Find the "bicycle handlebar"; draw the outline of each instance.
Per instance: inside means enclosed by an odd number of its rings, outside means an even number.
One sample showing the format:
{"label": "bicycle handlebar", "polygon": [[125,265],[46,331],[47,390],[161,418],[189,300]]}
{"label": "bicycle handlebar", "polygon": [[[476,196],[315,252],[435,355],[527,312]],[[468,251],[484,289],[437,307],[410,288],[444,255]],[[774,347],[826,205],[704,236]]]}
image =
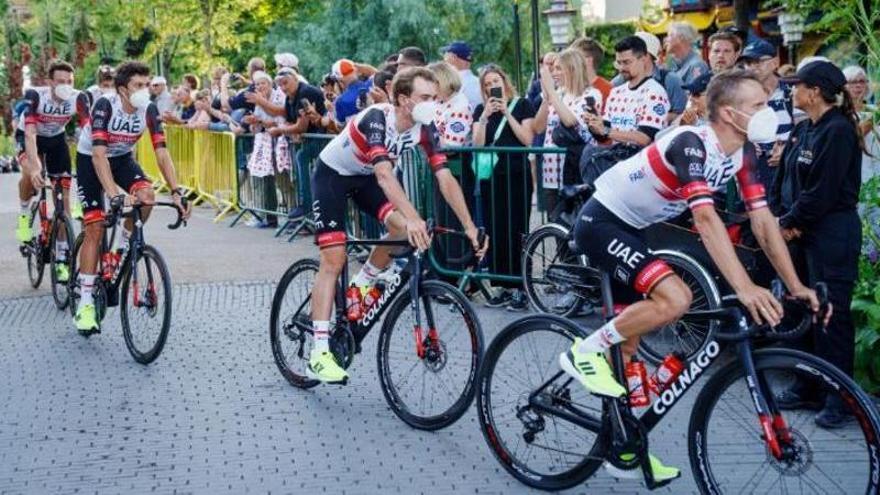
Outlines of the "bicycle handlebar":
{"label": "bicycle handlebar", "polygon": [[779,287],[774,286],[772,291],[782,304],[786,317],[790,317],[793,313],[800,316],[792,330],[780,329],[786,322],[784,321],[774,328],[767,325],[748,324],[749,320],[748,311],[738,304],[734,306],[714,310],[694,311],[686,313],[685,318],[689,321],[700,322],[723,321],[737,325],[737,331],[726,332],[722,330],[716,333],[716,339],[723,341],[739,341],[762,335],[782,340],[790,340],[799,337],[808,330],[815,316],[824,330],[823,322],[828,310],[828,289],[826,284],[819,282],[814,286],[820,305],[819,313],[814,315],[808,302],[785,294]]}
{"label": "bicycle handlebar", "polygon": [[[105,225],[109,227],[115,223],[119,217],[131,217],[134,210],[139,210],[146,206],[165,206],[174,208],[177,214],[175,221],[167,225],[167,229],[176,230],[182,225],[186,226],[188,221],[183,218],[183,212],[175,203],[159,201],[148,203],[137,201],[131,205],[132,211],[128,212],[122,212],[126,195],[118,195],[110,199],[110,211],[105,221]],[[181,204],[185,209],[187,205],[187,199],[181,196]]]}

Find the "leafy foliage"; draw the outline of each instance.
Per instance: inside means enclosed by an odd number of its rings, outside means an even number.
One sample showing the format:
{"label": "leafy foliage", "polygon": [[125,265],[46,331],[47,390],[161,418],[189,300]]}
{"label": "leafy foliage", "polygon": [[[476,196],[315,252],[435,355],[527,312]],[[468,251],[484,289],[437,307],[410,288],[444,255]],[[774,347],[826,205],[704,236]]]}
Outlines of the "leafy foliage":
{"label": "leafy foliage", "polygon": [[854,293],[852,309],[856,330],[856,378],[865,389],[875,393],[880,392],[880,224],[880,177],[875,177],[862,187],[861,200],[864,209],[862,214],[864,245],[863,254],[859,264],[860,277]]}
{"label": "leafy foliage", "polygon": [[614,45],[624,37],[632,35],[636,30],[636,26],[634,22],[621,22],[599,25],[587,26],[584,31],[585,35],[594,39],[601,44],[605,51],[606,55],[602,65],[598,71],[600,75],[606,78],[611,79],[616,72],[613,65],[614,59]]}

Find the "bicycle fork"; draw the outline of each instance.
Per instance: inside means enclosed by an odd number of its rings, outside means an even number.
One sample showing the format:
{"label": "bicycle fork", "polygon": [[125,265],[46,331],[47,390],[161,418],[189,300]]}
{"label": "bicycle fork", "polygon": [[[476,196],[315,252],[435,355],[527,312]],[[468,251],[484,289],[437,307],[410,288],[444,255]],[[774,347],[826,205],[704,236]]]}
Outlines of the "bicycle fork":
{"label": "bicycle fork", "polygon": [[[762,438],[772,456],[777,460],[782,460],[786,453],[782,447],[789,445],[792,440],[791,431],[775,402],[772,396],[772,391],[764,375],[757,372],[755,365],[750,343],[747,339],[736,343],[738,356],[745,370],[746,384],[753,402],[762,433]],[[744,315],[736,322],[741,332],[746,333],[749,328]]]}
{"label": "bicycle fork", "polygon": [[[411,308],[415,316],[415,324],[413,330],[416,352],[419,359],[425,359],[427,354],[428,348],[425,343],[424,329],[422,325],[421,312],[419,306],[419,285],[421,278],[421,253],[416,251],[413,256],[413,275],[410,282]],[[432,314],[430,305],[426,300],[425,309],[429,327],[427,338],[430,348],[436,349],[439,336],[436,329],[433,324],[434,319]]]}

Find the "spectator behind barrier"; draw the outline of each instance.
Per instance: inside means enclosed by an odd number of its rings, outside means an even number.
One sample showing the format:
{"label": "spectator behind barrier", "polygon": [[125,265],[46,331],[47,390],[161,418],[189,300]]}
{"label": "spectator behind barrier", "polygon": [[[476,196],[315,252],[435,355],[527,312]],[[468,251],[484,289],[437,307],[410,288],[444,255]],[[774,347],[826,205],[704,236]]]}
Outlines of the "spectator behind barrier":
{"label": "spectator behind barrier", "polygon": [[[479,226],[485,226],[493,244],[489,264],[491,272],[518,276],[522,273],[521,266],[522,240],[529,231],[529,217],[531,209],[532,182],[526,152],[514,153],[495,153],[474,154],[473,165],[477,178],[475,192],[477,201],[475,217]],[[518,97],[508,75],[499,66],[489,65],[482,68],[480,78],[483,101],[475,110],[473,132],[474,146],[498,146],[522,148],[531,145],[534,135],[532,131],[534,112],[527,99]],[[503,289],[486,303],[491,307],[498,307],[510,304],[513,309],[525,309],[527,304],[519,282],[496,282]]]}
{"label": "spectator behind barrier", "polygon": [[[598,75],[599,68],[604,60],[604,50],[600,44],[593,39],[588,37],[578,37],[569,47],[580,51],[587,61],[586,68],[587,78],[591,86],[599,90],[602,96],[602,103],[606,102],[613,87],[610,81]],[[598,107],[600,112],[604,109],[602,107]],[[535,104],[535,108],[539,107]]]}
{"label": "spectator behind barrier", "polygon": [[458,71],[450,64],[443,62],[437,62],[429,65],[428,69],[433,72],[438,82],[438,89],[436,113],[434,121],[438,132],[441,147],[455,147],[468,146],[472,143],[473,109],[467,97],[464,93]]}
{"label": "spectator behind barrier", "polygon": [[709,37],[709,66],[713,73],[717,74],[723,71],[734,67],[735,63],[739,56],[742,45],[740,38],[734,34],[720,31]]}
{"label": "spectator behind barrier", "polygon": [[211,116],[208,110],[210,107],[210,89],[205,89],[197,92],[194,101],[195,114],[186,122],[185,126],[190,129],[196,129],[207,130],[211,122]]}
{"label": "spectator behind barrier", "polygon": [[199,78],[195,74],[187,73],[182,78],[181,84],[189,88],[193,92],[200,90],[201,84]]}
{"label": "spectator behind barrier", "polygon": [[866,100],[870,95],[871,83],[866,72],[862,67],[851,65],[843,69],[843,73],[846,78],[846,89],[853,102],[854,107],[859,116],[860,121],[859,125],[860,131],[864,137],[866,150],[862,157],[862,164],[861,179],[863,184],[867,182],[874,177],[880,175],[880,132],[880,126],[876,126],[873,119],[873,115],[876,110],[874,106],[866,104]]}
{"label": "spectator behind barrier", "polygon": [[709,67],[694,47],[695,42],[699,39],[699,33],[692,24],[686,21],[679,21],[670,23],[665,40],[666,52],[668,56],[667,61],[670,69],[676,73],[684,84],[691,84],[696,78],[710,71]]}
{"label": "spectator behind barrier", "polygon": [[655,35],[645,32],[638,32],[634,35],[645,41],[649,57],[644,58],[652,77],[660,83],[666,91],[670,107],[666,122],[670,122],[679,116],[684,110],[687,103],[687,95],[682,87],[683,83],[681,79],[675,72],[671,72],[662,67],[657,63],[660,56],[661,43]]}
{"label": "spectator behind barrier", "polygon": [[638,36],[629,36],[616,44],[615,65],[626,84],[614,87],[604,107],[604,116],[587,115],[591,131],[603,143],[634,145],[638,147],[644,147],[652,142],[656,133],[665,126],[669,105],[665,89],[652,77],[651,69],[654,64],[647,64],[645,60],[648,56],[646,43]]}
{"label": "spectator behind barrier", "polygon": [[155,76],[151,81],[149,88],[152,100],[155,104],[160,115],[174,110],[174,102],[171,94],[167,89],[167,83],[165,78],[161,76]]}
{"label": "spectator behind barrier", "polygon": [[411,67],[423,67],[427,65],[427,59],[423,51],[417,47],[412,46],[401,49],[398,54],[397,62],[398,70]]}
{"label": "spectator behind barrier", "polygon": [[[246,79],[239,74],[231,74],[227,73],[222,76],[220,82],[220,97],[221,107],[223,111],[231,114],[236,121],[240,121],[241,117],[247,112],[254,112],[255,103],[247,101],[246,94],[254,94],[254,85],[252,81],[252,74],[257,71],[266,71],[266,63],[262,58],[256,57],[250,59],[247,65],[248,78]],[[246,83],[248,87],[231,97],[229,89],[230,82],[241,83]]]}
{"label": "spectator behind barrier", "polygon": [[378,71],[370,65],[357,63],[347,59],[341,59],[333,64],[331,73],[339,83],[343,90],[341,94],[335,99],[335,117],[338,124],[343,125],[352,117],[368,106],[368,95],[372,84],[368,79]]}
{"label": "spectator behind barrier", "polygon": [[[380,69],[373,77],[372,86],[369,92],[369,104],[384,103],[390,102],[391,98],[391,91],[392,83],[395,73],[387,69]],[[387,66],[389,64],[383,64]]]}
{"label": "spectator behind barrier", "polygon": [[195,113],[195,108],[191,90],[188,85],[182,84],[176,87],[173,96],[173,101],[175,104],[175,109],[162,114],[162,120],[166,123],[181,125],[185,124]]}
{"label": "spectator behind barrier", "polygon": [[[542,173],[542,185],[548,212],[554,209],[559,190],[562,185],[570,185],[580,183],[578,164],[580,152],[584,145],[595,146],[595,140],[589,131],[588,115],[600,115],[603,101],[600,91],[590,85],[587,71],[588,63],[579,50],[569,48],[559,53],[552,70],[542,66],[540,77],[544,98],[533,122],[534,133],[544,133],[544,147],[572,146],[578,148],[573,161],[557,154],[547,154],[543,156]],[[554,136],[560,126],[570,129],[576,143],[560,143],[555,141]]]}
{"label": "spectator behind barrier", "polygon": [[680,125],[699,126],[708,124],[708,118],[706,102],[706,91],[709,83],[713,76],[712,72],[704,73],[689,84],[685,84],[683,88],[688,94],[688,103],[684,112],[666,128],[657,133],[655,140],[659,139],[669,131]]}
{"label": "spectator behind barrier", "polygon": [[441,49],[441,53],[445,62],[457,70],[461,81],[462,91],[472,108],[475,108],[478,104],[482,102],[479,80],[477,76],[471,71],[472,55],[472,50],[469,44],[463,41],[455,41]]}

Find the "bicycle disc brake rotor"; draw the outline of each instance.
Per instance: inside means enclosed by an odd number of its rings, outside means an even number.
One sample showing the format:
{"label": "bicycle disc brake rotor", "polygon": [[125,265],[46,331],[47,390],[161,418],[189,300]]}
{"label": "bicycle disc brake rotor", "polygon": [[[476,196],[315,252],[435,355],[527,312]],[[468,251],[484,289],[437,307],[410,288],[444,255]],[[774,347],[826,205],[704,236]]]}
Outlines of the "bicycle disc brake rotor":
{"label": "bicycle disc brake rotor", "polygon": [[425,367],[432,372],[437,373],[444,369],[447,363],[447,357],[446,346],[443,340],[439,339],[439,338],[433,341],[429,338],[425,338],[423,343],[425,350],[425,356],[422,360]]}
{"label": "bicycle disc brake rotor", "polygon": [[766,450],[767,462],[777,471],[784,476],[799,476],[809,470],[813,464],[813,450],[812,445],[805,435],[797,430],[790,428],[789,433],[792,437],[791,442],[782,444],[783,452],[783,459],[777,459],[773,456],[769,448]]}

